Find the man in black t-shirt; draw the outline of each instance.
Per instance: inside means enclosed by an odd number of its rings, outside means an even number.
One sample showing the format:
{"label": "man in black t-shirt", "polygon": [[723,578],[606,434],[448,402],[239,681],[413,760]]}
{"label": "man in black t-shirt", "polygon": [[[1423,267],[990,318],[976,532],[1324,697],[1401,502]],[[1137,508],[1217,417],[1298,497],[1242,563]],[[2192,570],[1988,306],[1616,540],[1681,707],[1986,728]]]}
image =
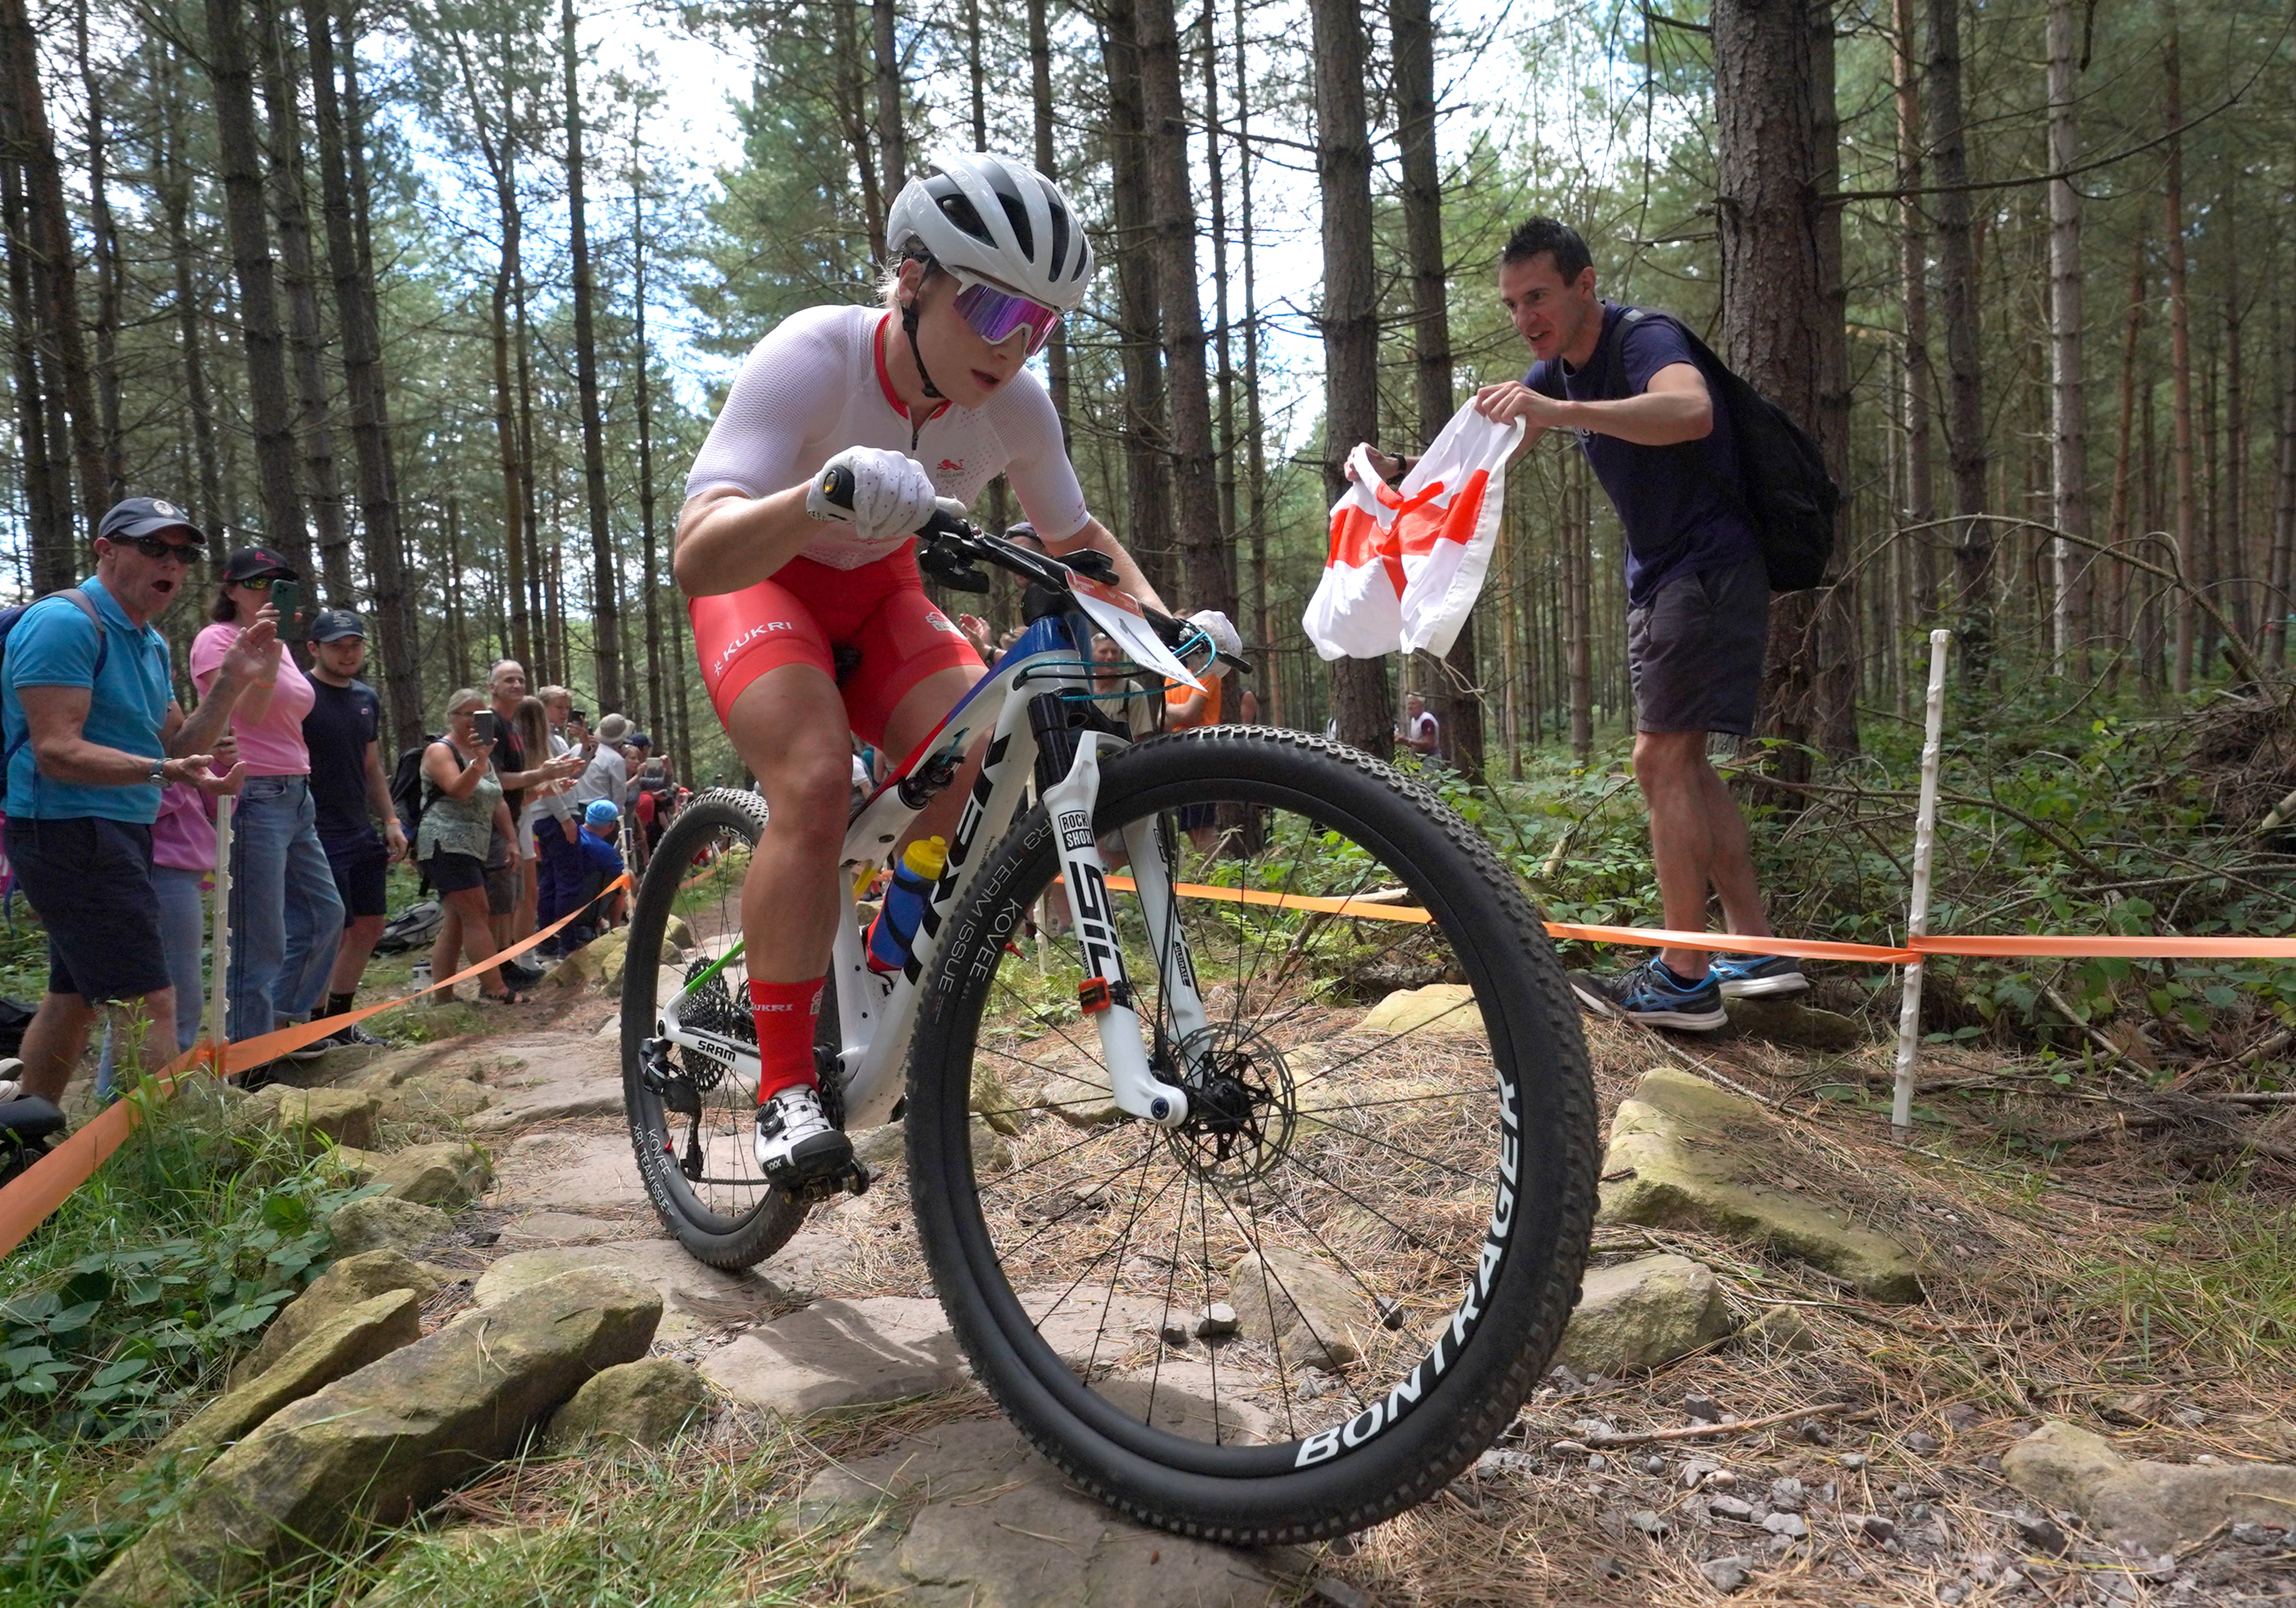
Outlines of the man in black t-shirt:
{"label": "man in black t-shirt", "polygon": [[[390,796],[389,775],[379,753],[381,702],[373,689],[357,677],[365,667],[366,647],[362,619],[352,611],[335,609],[317,612],[309,624],[314,702],[303,723],[317,830],[347,914],[321,1015],[339,1015],[350,1009],[365,965],[381,932],[388,914],[386,870],[407,853],[406,840]],[[334,1034],[329,1043],[381,1043],[354,1024]]]}
{"label": "man in black t-shirt", "polygon": [[[1523,450],[1549,429],[1570,429],[1625,527],[1629,670],[1636,706],[1636,776],[1650,809],[1653,859],[1667,928],[1691,933],[1706,930],[1710,892],[1719,897],[1726,931],[1761,938],[1769,934],[1742,816],[1706,756],[1709,733],[1748,736],[1755,729],[1764,665],[1769,589],[1759,539],[1741,490],[1734,423],[1672,318],[1600,299],[1588,248],[1574,229],[1539,217],[1517,228],[1503,250],[1497,276],[1501,300],[1536,361],[1522,381],[1484,387],[1474,404],[1488,418],[1524,422]],[[1616,974],[1572,973],[1570,982],[1587,1009],[1660,1026],[1708,1031],[1726,1024],[1725,997],[1796,993],[1808,986],[1792,958],[1669,947],[1644,964]]]}

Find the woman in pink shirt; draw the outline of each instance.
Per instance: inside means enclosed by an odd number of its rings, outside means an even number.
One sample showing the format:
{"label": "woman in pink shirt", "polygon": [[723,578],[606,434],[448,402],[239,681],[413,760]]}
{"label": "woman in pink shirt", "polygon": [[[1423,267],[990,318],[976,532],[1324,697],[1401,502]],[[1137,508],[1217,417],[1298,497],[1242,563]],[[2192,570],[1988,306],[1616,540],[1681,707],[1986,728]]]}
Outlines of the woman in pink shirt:
{"label": "woman in pink shirt", "polygon": [[[279,642],[273,643],[270,670],[240,695],[230,726],[249,774],[234,809],[228,920],[231,937],[226,1032],[235,1042],[306,1018],[324,991],[345,922],[344,907],[317,833],[301,722],[315,702],[310,683]],[[226,562],[209,623],[194,639],[189,660],[194,684],[204,695],[240,633],[258,619],[277,619],[270,601],[274,582],[297,579],[295,571],[274,551],[258,547],[236,551]],[[283,636],[294,622],[276,620]]]}

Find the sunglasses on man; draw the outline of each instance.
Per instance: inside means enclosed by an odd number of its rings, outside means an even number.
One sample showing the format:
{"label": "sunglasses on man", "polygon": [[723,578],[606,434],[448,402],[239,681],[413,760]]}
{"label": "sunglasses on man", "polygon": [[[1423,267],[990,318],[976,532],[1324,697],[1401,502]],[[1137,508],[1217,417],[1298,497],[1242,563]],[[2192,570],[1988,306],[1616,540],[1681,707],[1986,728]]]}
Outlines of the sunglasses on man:
{"label": "sunglasses on man", "polygon": [[196,544],[171,542],[158,534],[126,538],[127,544],[148,559],[160,560],[172,557],[187,566],[198,563],[204,556],[203,549]]}

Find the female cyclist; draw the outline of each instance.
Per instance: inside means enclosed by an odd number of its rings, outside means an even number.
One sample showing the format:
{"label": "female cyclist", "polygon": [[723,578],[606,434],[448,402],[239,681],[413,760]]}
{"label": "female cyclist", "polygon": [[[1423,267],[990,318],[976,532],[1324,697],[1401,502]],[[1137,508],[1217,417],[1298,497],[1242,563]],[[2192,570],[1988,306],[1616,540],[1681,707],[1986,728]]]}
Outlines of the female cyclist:
{"label": "female cyclist", "polygon": [[[948,155],[900,192],[889,217],[883,305],[822,307],[787,317],[749,354],[689,475],[674,556],[675,579],[689,598],[699,664],[718,714],[771,807],[745,879],[741,913],[760,1062],[756,1147],[761,1170],[785,1185],[840,1173],[851,1162],[850,1142],[828,1122],[816,1093],[815,1021],[843,898],[837,871],[851,789],[849,730],[895,757],[912,753],[986,670],[961,630],[926,599],[912,538],[944,496],[967,505],[1001,472],[1055,557],[1090,546],[1110,555],[1123,590],[1162,608],[1133,560],[1087,511],[1048,397],[1023,365],[1086,294],[1094,251],[1061,189],[1021,162],[982,152]],[[969,787],[969,767],[920,819],[916,833],[949,834]],[[855,492],[849,511],[823,499],[818,483],[832,464],[851,470]]]}

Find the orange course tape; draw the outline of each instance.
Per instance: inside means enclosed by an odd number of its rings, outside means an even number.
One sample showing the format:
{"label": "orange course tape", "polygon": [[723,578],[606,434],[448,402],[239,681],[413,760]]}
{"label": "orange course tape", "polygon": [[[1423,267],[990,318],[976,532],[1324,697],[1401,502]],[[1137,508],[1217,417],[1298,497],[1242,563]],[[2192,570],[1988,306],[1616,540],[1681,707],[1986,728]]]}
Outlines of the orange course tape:
{"label": "orange course tape", "polygon": [[[2296,959],[2296,937],[2248,938],[2021,935],[2006,936],[1923,935],[1894,946],[1548,922],[1545,929],[1556,939],[1646,947],[1784,956],[1801,958],[1905,964],[1931,955],[1976,956]],[[1213,885],[1179,883],[1174,889],[1180,897],[1320,912],[1354,918],[1422,923],[1433,920],[1429,912],[1416,907]],[[1109,887],[1127,892],[1137,889],[1131,877],[1110,876]]]}
{"label": "orange course tape", "polygon": [[[55,1145],[38,1161],[0,1191],[0,1257],[12,1251],[125,1141],[149,1105],[173,1094],[177,1079],[189,1069],[205,1064],[220,1075],[243,1071],[325,1038],[343,1028],[472,978],[547,939],[573,920],[576,911],[483,962],[407,996],[221,1046],[204,1039],[176,1058],[157,1074],[149,1097],[122,1098],[108,1107]],[[611,892],[630,883],[627,873],[601,892]]]}

